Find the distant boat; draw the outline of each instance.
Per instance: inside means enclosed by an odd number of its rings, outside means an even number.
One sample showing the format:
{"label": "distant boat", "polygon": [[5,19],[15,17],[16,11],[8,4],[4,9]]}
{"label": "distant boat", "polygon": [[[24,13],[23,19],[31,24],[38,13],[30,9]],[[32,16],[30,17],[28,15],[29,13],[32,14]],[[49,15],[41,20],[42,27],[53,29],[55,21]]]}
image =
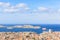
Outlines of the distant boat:
{"label": "distant boat", "polygon": [[46,28],[42,28],[42,30],[46,30]]}

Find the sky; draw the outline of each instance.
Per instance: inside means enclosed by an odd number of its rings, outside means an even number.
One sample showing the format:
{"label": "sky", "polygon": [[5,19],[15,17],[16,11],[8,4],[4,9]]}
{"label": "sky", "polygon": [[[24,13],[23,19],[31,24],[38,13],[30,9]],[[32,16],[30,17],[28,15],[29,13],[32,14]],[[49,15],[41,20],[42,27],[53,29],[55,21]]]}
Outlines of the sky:
{"label": "sky", "polygon": [[0,0],[0,24],[60,24],[60,0]]}

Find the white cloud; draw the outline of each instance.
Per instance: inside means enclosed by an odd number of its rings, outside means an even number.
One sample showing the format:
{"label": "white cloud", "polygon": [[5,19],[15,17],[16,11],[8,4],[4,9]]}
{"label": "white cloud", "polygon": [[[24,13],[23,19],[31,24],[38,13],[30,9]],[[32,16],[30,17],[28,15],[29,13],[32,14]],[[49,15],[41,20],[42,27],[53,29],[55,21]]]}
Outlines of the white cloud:
{"label": "white cloud", "polygon": [[58,8],[57,13],[60,13],[60,9],[59,10]]}
{"label": "white cloud", "polygon": [[[23,23],[40,23],[41,22],[41,23],[59,23],[57,21],[59,21],[60,22],[60,18],[59,17],[60,17],[60,14],[57,14],[60,13],[60,9],[57,10],[53,8],[50,9],[50,8],[47,8],[47,7],[38,7],[34,9],[33,7],[33,10],[29,8],[27,4],[24,3],[20,3],[15,5],[11,5],[10,3],[4,3],[4,2],[0,2],[0,14],[2,12],[2,13],[26,13],[27,12],[28,13],[32,12],[32,14],[17,14],[18,16],[16,16],[15,15],[14,16],[12,14],[10,14],[10,16],[8,16],[8,14],[5,14],[5,15],[4,14],[3,15],[2,14],[0,15],[0,19],[2,21],[3,20],[4,23],[4,20],[7,22],[9,19],[10,18],[10,20],[12,20],[12,23],[14,19],[16,20],[14,22],[17,22],[20,23],[21,22],[22,23],[23,22]],[[19,19],[19,18],[22,18],[22,19]],[[18,20],[20,20],[18,21]],[[36,22],[36,21],[38,21]],[[32,5],[33,6],[33,5]],[[7,20],[8,19],[8,20]],[[7,20],[7,21],[6,21]],[[48,21],[48,22],[47,22]]]}
{"label": "white cloud", "polygon": [[37,7],[37,9],[33,9],[32,13],[47,13],[51,10],[49,8],[43,7]]}
{"label": "white cloud", "polygon": [[19,10],[11,8],[7,8],[2,11],[5,13],[10,13],[17,12]]}
{"label": "white cloud", "polygon": [[[7,2],[8,3],[2,2],[0,2],[0,13],[29,13],[27,12],[31,13],[29,12],[36,13],[55,13],[56,11],[53,12],[53,10],[51,11],[52,10],[46,7],[37,7],[37,9],[33,9],[33,10],[29,8],[27,4],[23,3],[19,3],[15,5],[11,5],[11,3]],[[60,11],[59,9],[58,12]]]}
{"label": "white cloud", "polygon": [[18,8],[23,8],[27,7],[27,4],[23,3],[20,3],[15,6]]}
{"label": "white cloud", "polygon": [[27,4],[23,3],[19,3],[15,5],[11,5],[11,3],[8,3],[0,2],[0,12],[3,13],[29,13],[27,12],[32,13],[30,12],[35,13],[45,13],[49,12],[50,9],[45,7],[38,7],[37,9],[33,9],[33,10],[29,8]]}
{"label": "white cloud", "polygon": [[5,7],[11,6],[10,5],[10,3],[8,3],[0,2],[0,6]]}
{"label": "white cloud", "polygon": [[3,5],[2,1],[1,3],[0,1],[0,6]]}
{"label": "white cloud", "polygon": [[0,12],[5,13],[22,13],[27,12],[30,8],[26,5],[28,4],[23,3],[15,4],[17,5],[13,6],[9,3],[0,2]]}
{"label": "white cloud", "polygon": [[38,7],[38,10],[43,11],[47,11],[48,9],[49,8],[42,7]]}
{"label": "white cloud", "polygon": [[0,2],[0,6],[6,5],[6,3],[2,2]]}

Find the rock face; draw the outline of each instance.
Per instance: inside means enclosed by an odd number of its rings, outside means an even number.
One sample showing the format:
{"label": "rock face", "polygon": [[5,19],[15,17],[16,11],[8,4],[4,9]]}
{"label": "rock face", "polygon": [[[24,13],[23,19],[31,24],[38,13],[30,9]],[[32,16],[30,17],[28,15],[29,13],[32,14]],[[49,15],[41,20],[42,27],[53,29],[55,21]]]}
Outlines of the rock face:
{"label": "rock face", "polygon": [[39,34],[32,32],[0,32],[0,40],[60,40],[60,32],[50,32],[52,33],[48,32],[44,32],[40,34]]}
{"label": "rock face", "polygon": [[[0,40],[31,40],[36,39],[34,37],[35,33],[31,32],[0,32]],[[36,35],[37,35],[37,34],[36,33]]]}
{"label": "rock face", "polygon": [[0,32],[0,40],[18,40],[19,36],[19,33],[9,32]]}

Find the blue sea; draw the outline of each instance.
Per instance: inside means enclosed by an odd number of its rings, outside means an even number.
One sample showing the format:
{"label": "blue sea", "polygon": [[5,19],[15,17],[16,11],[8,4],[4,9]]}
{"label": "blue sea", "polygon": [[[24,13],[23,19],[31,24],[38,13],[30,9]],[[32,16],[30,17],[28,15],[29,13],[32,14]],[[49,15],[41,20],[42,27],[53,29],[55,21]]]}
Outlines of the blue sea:
{"label": "blue sea", "polygon": [[[41,28],[39,29],[27,28],[16,28],[12,29],[0,28],[0,32],[31,32],[42,33],[43,32],[42,28],[45,28],[48,29],[45,31],[49,31],[47,30],[51,29],[54,31],[60,31],[60,24],[29,24],[35,26],[40,26]],[[9,27],[9,26],[22,25],[26,25],[24,24],[3,24],[3,26]]]}

